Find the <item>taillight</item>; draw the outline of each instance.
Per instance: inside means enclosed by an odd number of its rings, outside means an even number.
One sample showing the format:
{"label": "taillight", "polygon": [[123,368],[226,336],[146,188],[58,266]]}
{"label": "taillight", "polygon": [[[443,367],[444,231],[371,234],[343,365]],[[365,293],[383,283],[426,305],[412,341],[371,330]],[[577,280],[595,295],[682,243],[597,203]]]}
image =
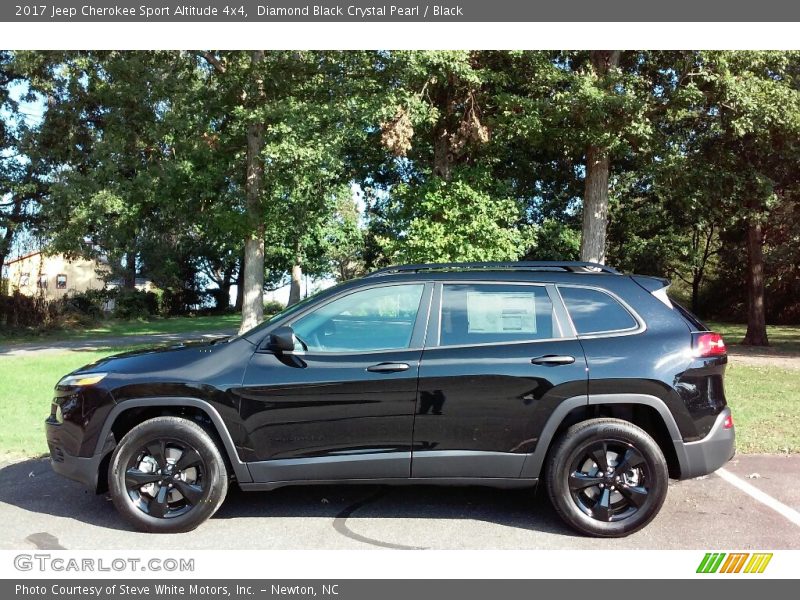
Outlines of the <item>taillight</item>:
{"label": "taillight", "polygon": [[693,346],[693,354],[697,357],[708,357],[721,356],[726,354],[726,348],[725,343],[721,334],[713,332],[694,333]]}
{"label": "taillight", "polygon": [[728,415],[725,419],[723,423],[723,429],[727,430],[733,428],[734,426],[732,415]]}

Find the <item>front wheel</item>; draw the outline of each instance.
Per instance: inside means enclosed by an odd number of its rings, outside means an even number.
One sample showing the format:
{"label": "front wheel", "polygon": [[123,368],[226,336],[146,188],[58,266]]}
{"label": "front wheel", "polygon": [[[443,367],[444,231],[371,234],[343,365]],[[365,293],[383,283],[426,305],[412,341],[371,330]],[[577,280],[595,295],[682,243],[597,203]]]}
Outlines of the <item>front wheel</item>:
{"label": "front wheel", "polygon": [[174,533],[192,530],[214,514],[222,503],[227,493],[227,473],[225,463],[215,443],[206,431],[194,422],[179,417],[158,417],[142,422],[124,436],[114,452],[109,467],[109,485],[111,497],[117,510],[137,529],[148,532]]}
{"label": "front wheel", "polygon": [[656,442],[642,429],[626,421],[615,419],[594,419],[576,424],[569,428],[554,447],[547,465],[546,478],[549,496],[557,512],[566,523],[583,533],[601,537],[621,537],[641,529],[655,517],[665,500],[668,484],[668,469],[663,453]]}

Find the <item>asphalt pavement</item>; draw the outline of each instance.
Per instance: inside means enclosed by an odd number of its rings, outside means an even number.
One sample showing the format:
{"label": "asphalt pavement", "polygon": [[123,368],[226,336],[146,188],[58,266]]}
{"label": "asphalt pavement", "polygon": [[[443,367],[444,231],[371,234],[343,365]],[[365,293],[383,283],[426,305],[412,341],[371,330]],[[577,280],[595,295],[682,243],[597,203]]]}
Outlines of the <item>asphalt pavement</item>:
{"label": "asphalt pavement", "polygon": [[800,477],[800,456],[741,455],[726,466],[728,474],[766,494],[786,510],[782,513],[716,474],[692,480],[671,483],[667,500],[658,517],[642,531],[622,539],[605,540],[583,537],[561,524],[542,491],[477,488],[357,486],[313,486],[284,488],[269,492],[244,492],[233,488],[219,512],[194,532],[172,535],[142,534],[132,530],[117,514],[105,495],[96,495],[53,473],[47,460],[39,459],[0,464],[0,521],[3,525],[0,549],[23,549],[323,549],[415,548],[429,549],[800,549]]}

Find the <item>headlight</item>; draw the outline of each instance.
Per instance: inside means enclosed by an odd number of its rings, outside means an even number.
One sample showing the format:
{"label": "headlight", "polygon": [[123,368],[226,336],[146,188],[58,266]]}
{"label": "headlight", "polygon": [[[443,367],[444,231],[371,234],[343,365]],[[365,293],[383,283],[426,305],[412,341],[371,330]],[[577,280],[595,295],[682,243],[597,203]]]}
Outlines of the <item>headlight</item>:
{"label": "headlight", "polygon": [[108,373],[88,373],[84,374],[69,375],[63,378],[58,382],[57,386],[62,387],[89,386],[97,383],[106,377]]}

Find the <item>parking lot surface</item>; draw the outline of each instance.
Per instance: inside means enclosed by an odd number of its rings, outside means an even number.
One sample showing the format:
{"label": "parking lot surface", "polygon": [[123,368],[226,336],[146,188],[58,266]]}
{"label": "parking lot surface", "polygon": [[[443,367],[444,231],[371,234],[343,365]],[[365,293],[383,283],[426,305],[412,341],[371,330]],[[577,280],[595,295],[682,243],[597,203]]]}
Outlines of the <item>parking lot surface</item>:
{"label": "parking lot surface", "polygon": [[791,520],[800,508],[800,456],[745,455],[736,457],[725,469],[731,475],[766,494],[787,510],[783,514],[716,474],[692,480],[671,483],[667,500],[658,517],[640,532],[622,539],[595,539],[578,535],[561,523],[542,490],[500,490],[481,488],[354,486],[315,486],[284,488],[270,492],[243,492],[233,488],[217,515],[194,532],[172,535],[152,535],[135,532],[120,518],[105,495],[96,495],[53,473],[47,460],[40,459],[0,464],[0,522],[4,523],[0,544],[3,549],[343,549],[390,548],[453,549],[800,549],[800,526]]}

